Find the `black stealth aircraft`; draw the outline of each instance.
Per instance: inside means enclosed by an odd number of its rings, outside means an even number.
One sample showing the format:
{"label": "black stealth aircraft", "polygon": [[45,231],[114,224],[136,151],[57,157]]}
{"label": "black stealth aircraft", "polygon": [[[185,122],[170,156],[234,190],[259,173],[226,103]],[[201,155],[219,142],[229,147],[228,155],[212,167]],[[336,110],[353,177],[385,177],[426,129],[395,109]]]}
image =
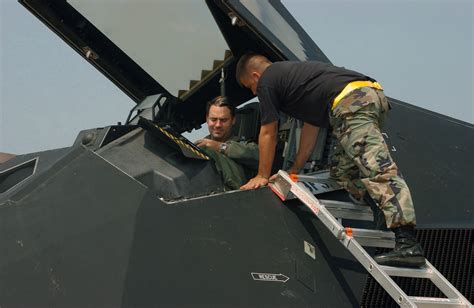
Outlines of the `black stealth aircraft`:
{"label": "black stealth aircraft", "polygon": [[[71,147],[9,157],[2,154],[0,165],[0,307],[82,307],[153,306],[176,307],[198,306],[233,307],[375,307],[396,305],[389,296],[297,199],[283,203],[267,188],[250,191],[226,191],[213,162],[179,134],[199,127],[205,120],[205,103],[220,93],[221,75],[224,71],[225,89],[229,101],[238,106],[253,98],[249,91],[238,86],[235,80],[235,65],[240,55],[249,50],[264,54],[272,60],[329,60],[279,1],[249,0],[163,1],[108,1],[19,0],[25,7],[136,102],[125,123],[81,131]],[[474,136],[472,125],[390,98],[393,108],[386,131],[386,139],[412,190],[418,218],[418,237],[425,249],[427,258],[472,302],[474,269],[474,217],[472,191]],[[293,158],[299,125],[291,119],[282,118],[279,133],[279,156],[274,169],[285,168]],[[236,133],[241,137],[258,138],[258,103],[250,103],[239,109]],[[439,291],[430,284],[409,278],[401,278],[399,283],[408,293],[419,296],[439,296]],[[329,136],[318,143],[305,171],[326,170]],[[315,191],[322,200],[346,200],[345,191]],[[188,90],[178,90],[191,79]],[[194,78],[202,69],[201,78]]]}

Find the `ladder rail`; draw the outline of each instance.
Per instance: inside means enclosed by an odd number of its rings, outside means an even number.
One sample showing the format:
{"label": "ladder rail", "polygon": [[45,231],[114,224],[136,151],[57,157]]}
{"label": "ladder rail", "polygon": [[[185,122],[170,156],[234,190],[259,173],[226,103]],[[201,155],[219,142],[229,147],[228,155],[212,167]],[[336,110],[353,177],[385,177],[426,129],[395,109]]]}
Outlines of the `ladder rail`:
{"label": "ladder rail", "polygon": [[[336,218],[330,214],[329,210],[319,202],[319,200],[311,194],[305,186],[299,185],[297,183],[293,183],[290,188],[290,192],[292,193],[305,204],[334,235],[339,239],[344,229],[339,223]],[[288,181],[292,182],[292,179],[287,175],[283,175],[286,179]]]}
{"label": "ladder rail", "polygon": [[306,187],[294,182],[286,173],[279,171],[279,175],[288,183],[291,185],[287,191],[292,193],[308,207],[320,220],[328,229],[352,254],[364,267],[381,285],[390,284],[391,288],[384,288],[394,300],[402,306],[412,307],[416,307],[416,306],[392,279],[376,265],[369,263],[364,259],[368,257],[372,259],[359,244],[346,234],[345,229],[319,201],[319,200],[310,193]]}
{"label": "ladder rail", "polygon": [[363,205],[355,205],[351,203],[347,202],[331,200],[319,199],[320,202],[330,211],[333,216],[344,219],[353,219],[367,221],[373,221],[373,213],[369,206]]}
{"label": "ladder rail", "polygon": [[447,307],[452,308],[456,308],[471,307],[473,306],[467,306],[463,303],[458,300],[452,299],[439,298],[421,297],[409,296],[410,300],[415,303],[418,308],[431,308],[436,307],[436,306],[445,308]]}
{"label": "ladder rail", "polygon": [[[320,202],[306,186],[293,177],[288,175],[285,171],[280,170],[276,181],[269,186],[283,201],[291,194],[304,203],[323,224],[356,259],[368,272],[400,306],[413,307],[427,307],[436,305],[454,307],[473,307],[467,299],[430,263],[426,259],[426,264],[424,268],[416,269],[400,268],[380,265],[376,263],[359,242],[367,242],[367,246],[371,246],[369,243],[374,240],[376,245],[386,245],[380,247],[389,247],[389,242],[393,242],[393,233],[384,231],[346,228],[332,215],[330,209],[338,211],[352,210],[355,212],[362,212],[356,207],[349,209],[346,204],[339,203],[327,200]],[[408,296],[390,276],[422,278],[430,279],[433,283],[447,298],[437,298]],[[329,209],[324,205],[325,201],[328,205]],[[303,179],[308,181],[308,175]]]}
{"label": "ladder rail", "polygon": [[457,290],[457,288],[451,287],[450,288],[451,284],[428,260],[426,260],[426,264],[433,273],[433,278],[432,276],[431,280],[435,286],[439,288],[448,298],[459,298],[464,304],[472,306],[468,300],[464,297],[462,293]]}
{"label": "ladder rail", "polygon": [[415,303],[411,301],[408,295],[398,286],[388,274],[381,269],[381,268],[372,258],[360,244],[353,240],[353,238],[346,235],[344,239],[343,243],[351,253],[367,271],[384,289],[400,306],[417,307]]}
{"label": "ladder rail", "polygon": [[426,264],[424,268],[420,269],[413,268],[402,268],[386,266],[382,266],[382,269],[386,272],[391,276],[405,277],[430,279],[437,288],[445,295],[449,298],[459,298],[461,302],[462,302],[468,305],[469,301],[455,288],[449,288],[450,282],[426,259]]}

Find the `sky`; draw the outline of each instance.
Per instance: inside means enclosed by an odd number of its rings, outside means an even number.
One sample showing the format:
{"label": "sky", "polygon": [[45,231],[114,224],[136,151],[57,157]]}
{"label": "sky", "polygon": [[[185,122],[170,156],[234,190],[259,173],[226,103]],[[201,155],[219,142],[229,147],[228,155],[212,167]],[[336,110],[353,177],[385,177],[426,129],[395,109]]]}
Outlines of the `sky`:
{"label": "sky", "polygon": [[[339,0],[283,0],[284,4],[319,47],[334,64],[358,71],[377,79],[383,86],[387,95],[412,104],[470,123],[474,123],[473,76],[474,67],[473,56],[474,0],[363,0],[359,1]],[[81,130],[109,125],[124,121],[134,102],[81,57],[20,4],[12,0],[0,0],[0,152],[20,154],[70,146]],[[91,0],[73,0],[78,2]]]}

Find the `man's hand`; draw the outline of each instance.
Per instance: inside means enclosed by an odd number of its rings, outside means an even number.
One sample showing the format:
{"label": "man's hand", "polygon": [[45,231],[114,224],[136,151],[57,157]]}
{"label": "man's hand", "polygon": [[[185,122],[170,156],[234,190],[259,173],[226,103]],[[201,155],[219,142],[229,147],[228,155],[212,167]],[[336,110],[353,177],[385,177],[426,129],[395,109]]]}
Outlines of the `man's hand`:
{"label": "man's hand", "polygon": [[207,147],[216,151],[219,151],[219,148],[221,144],[221,142],[216,141],[209,139],[204,138],[196,141],[195,144],[199,147]]}
{"label": "man's hand", "polygon": [[266,186],[268,184],[269,180],[262,176],[258,175],[253,178],[246,184],[240,187],[241,190],[248,190],[255,189]]}

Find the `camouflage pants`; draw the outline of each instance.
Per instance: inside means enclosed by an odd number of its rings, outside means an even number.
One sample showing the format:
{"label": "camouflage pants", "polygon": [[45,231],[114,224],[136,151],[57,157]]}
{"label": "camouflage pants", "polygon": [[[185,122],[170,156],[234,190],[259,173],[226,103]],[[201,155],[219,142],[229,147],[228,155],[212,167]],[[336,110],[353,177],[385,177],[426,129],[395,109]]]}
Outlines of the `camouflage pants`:
{"label": "camouflage pants", "polygon": [[331,176],[337,179],[340,185],[355,197],[360,199],[367,192],[383,212],[385,219],[388,228],[395,228],[402,225],[415,225],[416,221],[414,208],[409,188],[399,172],[397,166],[391,157],[387,146],[380,130],[389,109],[388,101],[381,90],[377,90],[367,87],[362,87],[351,92],[339,102],[335,109],[330,114],[330,121],[333,128],[333,135],[337,140],[332,148],[331,161]]}

